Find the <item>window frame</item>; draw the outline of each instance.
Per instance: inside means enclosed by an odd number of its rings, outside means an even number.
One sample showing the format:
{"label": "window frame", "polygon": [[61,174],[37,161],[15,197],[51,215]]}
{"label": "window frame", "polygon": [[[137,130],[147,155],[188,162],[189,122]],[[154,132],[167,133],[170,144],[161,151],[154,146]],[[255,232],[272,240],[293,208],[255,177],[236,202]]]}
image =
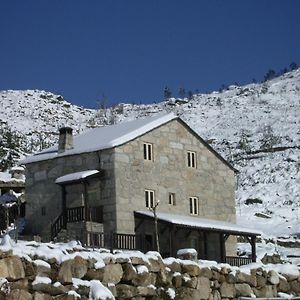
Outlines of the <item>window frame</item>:
{"label": "window frame", "polygon": [[195,196],[191,196],[190,198],[189,196],[189,209],[190,215],[199,215],[199,198]]}
{"label": "window frame", "polygon": [[153,145],[152,143],[144,142],[143,145],[143,152],[144,160],[149,161],[153,161]]}
{"label": "window frame", "polygon": [[171,206],[175,206],[176,204],[176,198],[175,193],[169,192],[168,199],[168,204]]}
{"label": "window frame", "polygon": [[197,153],[196,151],[192,151],[188,150],[187,153],[187,166],[190,168],[196,169],[197,167]]}
{"label": "window frame", "polygon": [[[144,190],[145,200],[145,204],[146,208],[149,208],[150,209],[154,207],[156,203],[155,192],[155,191],[150,189],[146,189]],[[151,196],[152,194],[152,198]]]}

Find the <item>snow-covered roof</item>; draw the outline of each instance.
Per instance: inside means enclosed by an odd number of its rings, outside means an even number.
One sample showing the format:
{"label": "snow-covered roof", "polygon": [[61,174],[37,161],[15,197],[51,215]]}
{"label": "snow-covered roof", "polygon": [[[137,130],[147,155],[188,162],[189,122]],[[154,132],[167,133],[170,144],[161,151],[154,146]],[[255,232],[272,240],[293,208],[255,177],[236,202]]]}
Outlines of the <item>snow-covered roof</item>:
{"label": "snow-covered roof", "polygon": [[21,176],[23,177],[18,179],[13,177],[12,177],[11,173],[7,172],[0,172],[0,182],[5,183],[21,183],[19,184],[25,183],[25,176]]}
{"label": "snow-covered roof", "polygon": [[58,153],[58,146],[54,146],[27,158],[20,162],[22,164],[32,163],[33,162],[51,159],[58,157],[95,151],[99,150],[112,148],[121,145],[142,135],[174,119],[178,118],[175,114],[171,113],[172,114],[159,114],[154,117],[150,117],[127,122],[120,123],[115,125],[105,126],[89,130],[84,133],[74,137],[74,147],[61,153]]}
{"label": "snow-covered roof", "polygon": [[99,173],[99,170],[88,170],[84,171],[67,174],[65,175],[57,178],[55,182],[55,183],[60,184],[70,182],[78,181],[84,179],[88,177]]}
{"label": "snow-covered roof", "polygon": [[[233,223],[222,221],[201,218],[189,216],[174,214],[167,213],[157,212],[157,217],[159,220],[167,222],[172,224],[190,227],[197,228],[205,229],[207,230],[218,231],[236,234],[255,235],[261,235],[261,231],[254,230],[244,227],[238,225]],[[137,211],[134,213],[153,218],[153,213],[150,211]]]}

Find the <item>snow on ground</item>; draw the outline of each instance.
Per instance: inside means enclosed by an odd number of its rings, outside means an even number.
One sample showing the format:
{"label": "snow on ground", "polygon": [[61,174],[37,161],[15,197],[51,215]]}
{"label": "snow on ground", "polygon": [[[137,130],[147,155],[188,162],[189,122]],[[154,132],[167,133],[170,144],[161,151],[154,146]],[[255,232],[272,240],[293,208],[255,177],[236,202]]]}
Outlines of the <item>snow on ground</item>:
{"label": "snow on ground", "polygon": [[[205,140],[225,158],[231,162],[240,172],[238,176],[237,203],[237,220],[240,225],[263,231],[265,236],[270,238],[290,235],[299,236],[300,196],[300,69],[261,84],[251,84],[244,86],[231,86],[226,91],[195,95],[190,99],[170,99],[156,104],[144,105],[119,104],[113,108],[96,110],[86,109],[73,105],[66,101],[62,97],[48,92],[35,90],[19,91],[0,91],[0,123],[8,126],[26,136],[28,148],[32,151],[40,150],[38,146],[42,142],[52,144],[57,141],[59,127],[65,125],[73,127],[76,134],[88,128],[131,120],[159,113],[173,112],[178,115],[186,122]],[[269,148],[274,148],[274,152],[268,152]],[[255,200],[261,203],[248,203]],[[271,217],[267,219],[262,216]]]}

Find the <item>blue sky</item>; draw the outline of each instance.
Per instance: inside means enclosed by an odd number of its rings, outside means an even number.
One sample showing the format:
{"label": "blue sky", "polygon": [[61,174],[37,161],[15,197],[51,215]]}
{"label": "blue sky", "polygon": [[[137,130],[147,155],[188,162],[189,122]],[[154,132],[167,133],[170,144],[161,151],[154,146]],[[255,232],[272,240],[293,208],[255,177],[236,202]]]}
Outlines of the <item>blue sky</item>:
{"label": "blue sky", "polygon": [[205,92],[219,89],[222,84],[231,84],[235,82],[242,84],[251,82],[253,78],[261,80],[269,68],[279,71],[294,61],[300,65],[300,1],[256,0],[218,0],[188,0],[184,1],[170,0],[50,0],[1,0],[0,8],[0,90],[13,89],[42,89],[60,94],[73,103],[87,107],[95,107],[105,94],[111,105],[121,102],[136,103],[149,103],[162,100],[164,86],[169,86],[176,97],[179,87],[183,86],[186,90]]}

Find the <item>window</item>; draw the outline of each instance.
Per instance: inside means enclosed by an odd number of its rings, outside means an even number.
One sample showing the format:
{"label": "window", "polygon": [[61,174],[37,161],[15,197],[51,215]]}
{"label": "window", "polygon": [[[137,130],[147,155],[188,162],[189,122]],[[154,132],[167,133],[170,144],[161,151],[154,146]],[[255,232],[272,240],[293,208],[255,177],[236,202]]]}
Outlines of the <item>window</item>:
{"label": "window", "polygon": [[187,154],[187,166],[192,168],[196,168],[196,152],[190,151],[188,151]]}
{"label": "window", "polygon": [[169,193],[169,203],[168,201],[169,205],[173,205],[174,207],[175,203],[175,193]]}
{"label": "window", "polygon": [[43,205],[43,207],[41,207],[41,215],[44,216],[46,215],[46,209]]}
{"label": "window", "polygon": [[144,159],[147,160],[152,161],[153,159],[153,145],[149,143],[144,143],[143,148],[144,146]]}
{"label": "window", "polygon": [[154,207],[155,203],[155,194],[153,190],[145,190],[145,203],[147,208],[151,208]]}
{"label": "window", "polygon": [[199,213],[199,207],[198,198],[196,197],[191,197],[189,198],[190,210],[190,214],[193,215],[198,215]]}

